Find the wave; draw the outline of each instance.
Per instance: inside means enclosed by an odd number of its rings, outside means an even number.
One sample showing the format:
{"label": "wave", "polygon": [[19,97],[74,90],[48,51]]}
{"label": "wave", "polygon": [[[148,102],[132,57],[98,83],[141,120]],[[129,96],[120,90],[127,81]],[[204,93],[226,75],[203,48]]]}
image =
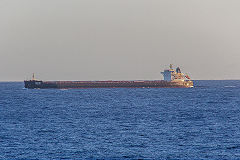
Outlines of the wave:
{"label": "wave", "polygon": [[235,88],[237,86],[223,86],[226,88]]}

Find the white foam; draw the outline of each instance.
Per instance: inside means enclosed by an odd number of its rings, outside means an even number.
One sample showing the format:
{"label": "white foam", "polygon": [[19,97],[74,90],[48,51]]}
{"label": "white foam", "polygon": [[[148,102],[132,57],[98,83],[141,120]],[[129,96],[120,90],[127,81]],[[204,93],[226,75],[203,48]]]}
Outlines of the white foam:
{"label": "white foam", "polygon": [[237,86],[235,86],[223,86],[226,88],[233,88]]}

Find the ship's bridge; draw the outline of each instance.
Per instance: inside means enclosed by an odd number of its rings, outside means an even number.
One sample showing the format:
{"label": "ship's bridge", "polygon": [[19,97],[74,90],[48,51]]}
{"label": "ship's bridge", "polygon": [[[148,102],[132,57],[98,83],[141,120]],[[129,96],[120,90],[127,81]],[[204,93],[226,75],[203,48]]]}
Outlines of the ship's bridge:
{"label": "ship's bridge", "polygon": [[176,81],[180,80],[183,81],[185,80],[185,76],[181,71],[179,67],[176,68],[176,72],[173,68],[173,66],[174,65],[170,64],[170,69],[163,70],[165,71],[160,73],[163,75],[165,81],[174,81],[178,80]]}
{"label": "ship's bridge", "polygon": [[174,75],[173,77],[174,70],[173,69],[169,69],[167,70],[163,70],[165,71],[160,73],[163,74],[164,80],[166,81],[170,81],[174,80]]}

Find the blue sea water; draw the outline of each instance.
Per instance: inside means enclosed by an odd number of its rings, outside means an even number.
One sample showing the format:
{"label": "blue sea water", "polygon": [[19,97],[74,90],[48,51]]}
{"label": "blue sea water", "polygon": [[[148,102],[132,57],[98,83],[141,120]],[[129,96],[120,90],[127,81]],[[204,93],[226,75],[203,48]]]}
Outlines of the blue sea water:
{"label": "blue sea water", "polygon": [[23,83],[17,82],[4,82],[0,83],[0,159],[240,159],[240,81],[236,80],[232,81],[229,80],[225,81],[194,81],[196,88],[140,88],[136,89],[132,88],[90,89],[71,89],[67,90],[51,89],[42,90],[38,89],[23,89]]}

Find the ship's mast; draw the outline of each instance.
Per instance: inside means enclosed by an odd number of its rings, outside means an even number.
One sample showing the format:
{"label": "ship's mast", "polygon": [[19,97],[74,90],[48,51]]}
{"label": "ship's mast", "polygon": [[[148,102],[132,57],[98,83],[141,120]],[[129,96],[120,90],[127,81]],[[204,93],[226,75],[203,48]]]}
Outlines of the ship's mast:
{"label": "ship's mast", "polygon": [[35,74],[33,72],[32,76],[32,80],[37,80],[35,78]]}

